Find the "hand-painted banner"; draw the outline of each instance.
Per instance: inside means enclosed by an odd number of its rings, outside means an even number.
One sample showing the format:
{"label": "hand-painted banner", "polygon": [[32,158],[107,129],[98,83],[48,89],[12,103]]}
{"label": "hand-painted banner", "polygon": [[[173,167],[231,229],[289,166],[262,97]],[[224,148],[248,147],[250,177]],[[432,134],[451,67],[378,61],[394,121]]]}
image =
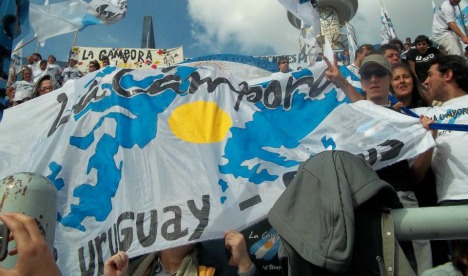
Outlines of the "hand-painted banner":
{"label": "hand-painted banner", "polygon": [[263,59],[267,61],[277,63],[278,58],[284,56],[288,58],[290,64],[290,68],[295,70],[299,67],[303,68],[308,67],[309,61],[309,57],[304,53],[300,53],[296,54],[284,55],[262,56],[256,56],[256,58]]}
{"label": "hand-painted banner", "polygon": [[187,60],[182,63],[184,66],[188,66],[200,68],[209,68],[211,67],[216,69],[228,71],[238,78],[246,81],[269,76],[274,72],[278,72],[278,68],[277,64],[264,59],[247,56],[230,54],[220,54],[218,55],[209,55]]}
{"label": "hand-painted banner", "polygon": [[104,260],[119,250],[123,250],[134,256],[174,246],[221,237],[227,229],[242,229],[266,216],[301,162],[322,150],[343,149],[361,155],[377,168],[417,155],[434,145],[432,137],[419,123],[417,119],[363,101],[356,104],[346,104],[347,98],[324,77],[325,63],[318,63],[315,67],[254,82],[240,81],[228,72],[214,68],[195,68],[182,65],[153,70],[132,70],[109,66],[75,81],[67,82],[63,88],[7,110],[4,119],[0,124],[0,178],[21,171],[37,172],[48,177],[57,187],[59,194],[55,245],[58,255],[58,263],[64,275],[93,275],[102,273]]}
{"label": "hand-painted banner", "polygon": [[170,66],[183,61],[184,60],[183,53],[183,48],[179,47],[168,49],[131,48],[107,48],[85,47],[76,46],[72,48],[71,54],[70,58],[77,60],[78,68],[81,72],[86,72],[88,68],[87,67],[90,61],[95,60],[99,61],[102,66],[101,58],[106,55],[110,60],[110,64],[113,65],[125,68],[138,69],[152,69]]}

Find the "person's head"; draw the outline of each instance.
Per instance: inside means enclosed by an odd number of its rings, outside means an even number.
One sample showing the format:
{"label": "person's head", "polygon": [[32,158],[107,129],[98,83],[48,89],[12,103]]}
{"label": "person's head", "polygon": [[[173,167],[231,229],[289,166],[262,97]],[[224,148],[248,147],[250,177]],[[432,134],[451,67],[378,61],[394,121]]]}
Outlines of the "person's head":
{"label": "person's head", "polygon": [[366,93],[367,100],[369,100],[376,104],[381,105],[388,104],[388,95],[392,74],[391,66],[388,60],[381,55],[373,54],[366,57],[363,61],[358,73],[360,74],[363,89]]}
{"label": "person's head", "polygon": [[398,39],[392,39],[387,43],[395,45],[400,53],[402,52],[404,46],[402,41]]}
{"label": "person's head", "polygon": [[97,60],[93,60],[92,62],[91,60],[88,66],[89,72],[93,72],[100,69],[100,65],[98,61]]}
{"label": "person's head", "polygon": [[451,263],[452,261],[454,267],[463,273],[464,276],[465,274],[468,270],[468,241],[466,240],[453,240],[452,243],[453,251],[452,249],[451,259]]}
{"label": "person's head", "polygon": [[33,89],[32,96],[33,98],[41,96],[59,88],[60,86],[56,80],[55,79],[55,78],[49,75],[45,75],[39,79],[35,84]]}
{"label": "person's head", "polygon": [[412,42],[410,37],[407,37],[405,40],[405,42],[410,44],[410,46]]}
{"label": "person's head", "polygon": [[32,55],[27,57],[28,64],[31,64],[29,65],[34,64],[34,59]]}
{"label": "person's head", "polygon": [[468,75],[468,64],[466,58],[458,55],[448,55],[444,56],[439,56],[430,62],[430,68],[428,72],[428,76],[424,83],[428,88],[428,92],[434,100],[444,102],[462,95],[466,95],[468,91],[468,78],[465,77]]}
{"label": "person's head", "polygon": [[397,47],[395,45],[391,44],[384,44],[379,48],[379,52],[378,53],[385,57],[390,63],[390,64],[394,64],[399,63],[401,62],[400,55],[400,54]]}
{"label": "person's head", "polygon": [[280,56],[277,61],[279,71],[283,73],[287,73],[289,70],[289,60],[288,58],[284,56]]}
{"label": "person's head", "polygon": [[432,43],[428,36],[422,35],[420,35],[416,37],[414,43],[418,52],[422,54],[425,54],[429,48],[430,47],[432,46]]}
{"label": "person's head", "polygon": [[416,76],[407,64],[399,63],[392,66],[392,73],[393,75],[390,90],[395,97],[407,107],[420,107],[424,105],[423,99],[421,97],[418,91],[417,84],[417,78]]}
{"label": "person's head", "polygon": [[349,55],[349,49],[344,49],[343,52],[344,55]]}
{"label": "person's head", "polygon": [[404,48],[403,46],[404,51],[406,51],[410,50],[411,46],[411,44],[407,42],[405,43],[404,44]]}
{"label": "person's head", "polygon": [[108,66],[109,64],[110,66],[110,62],[108,57],[107,56],[103,56],[101,59],[103,66],[104,67]]}
{"label": "person's head", "polygon": [[22,79],[26,81],[31,81],[32,79],[32,71],[29,67],[25,67],[24,69],[23,67],[22,74]]}
{"label": "person's head", "polygon": [[51,64],[55,64],[56,60],[55,56],[51,55],[49,55],[48,58],[48,63]]}
{"label": "person's head", "polygon": [[39,66],[42,71],[45,71],[47,68],[47,61],[43,60],[41,60]]}
{"label": "person's head", "polygon": [[76,63],[77,62],[73,59],[69,59],[68,64],[69,67],[74,67]]}
{"label": "person's head", "polygon": [[461,0],[449,0],[452,6],[456,6],[460,4]]}
{"label": "person's head", "polygon": [[364,44],[360,46],[359,47],[355,53],[355,63],[358,67],[359,66],[361,65],[364,58],[369,55],[374,51],[374,49],[373,45],[369,44]]}
{"label": "person's head", "polygon": [[38,53],[34,53],[31,55],[35,63],[36,62],[40,61],[42,60],[42,56]]}

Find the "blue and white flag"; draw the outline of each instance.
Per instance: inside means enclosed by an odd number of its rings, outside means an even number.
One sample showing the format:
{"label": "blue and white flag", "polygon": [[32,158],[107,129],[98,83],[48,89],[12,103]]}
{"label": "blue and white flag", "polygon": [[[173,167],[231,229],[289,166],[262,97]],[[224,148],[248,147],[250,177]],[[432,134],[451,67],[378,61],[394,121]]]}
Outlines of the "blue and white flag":
{"label": "blue and white flag", "polygon": [[[55,185],[59,193],[55,245],[58,256],[58,264],[64,275],[102,275],[104,260],[120,250],[126,251],[131,257],[175,246],[222,237],[228,229],[242,229],[264,218],[291,179],[301,162],[324,150],[340,149],[360,155],[377,169],[401,160],[415,157],[435,145],[431,134],[420,125],[419,120],[364,101],[350,104],[342,91],[337,89],[325,78],[326,64],[321,61],[311,68],[247,82],[234,76],[228,71],[212,67],[198,68],[181,65],[153,70],[132,70],[109,66],[75,81],[68,82],[60,89],[7,110],[0,126],[0,178],[19,172],[35,172],[48,177]],[[354,78],[344,66],[342,71],[346,78]],[[257,248],[254,253],[264,257],[267,253]]]}
{"label": "blue and white flag", "polygon": [[383,44],[388,43],[389,40],[397,38],[397,36],[393,26],[393,24],[390,18],[386,9],[382,4],[381,7],[381,25],[382,23],[381,32],[381,43]]}
{"label": "blue and white flag", "polygon": [[22,63],[22,55],[23,39],[21,39],[16,45],[13,50],[11,56],[11,63],[8,81],[8,85],[10,85],[15,82],[16,78],[16,75],[21,71]]}
{"label": "blue and white flag", "polygon": [[459,3],[458,8],[459,6],[459,12],[457,12],[458,22],[457,22],[461,30],[466,34],[468,33],[468,0],[463,0]]}
{"label": "blue and white flag", "polygon": [[46,39],[55,36],[80,30],[88,26],[98,24],[108,24],[113,23],[121,19],[125,16],[127,8],[127,0],[93,0],[88,3],[82,0],[67,0],[65,1],[53,4],[39,5],[30,3],[29,12],[29,21],[40,43],[43,45]]}
{"label": "blue and white flag", "polygon": [[317,5],[316,0],[311,1],[309,0],[278,0],[283,6],[295,16],[307,25],[310,26],[317,35],[320,31],[320,18],[317,9]]}
{"label": "blue and white flag", "polygon": [[317,29],[313,27],[310,27],[302,22],[301,27],[302,25],[301,30],[299,38],[300,50],[301,54],[305,55],[309,61],[308,66],[312,66],[314,64],[317,54],[318,45],[317,40],[317,35],[319,34],[320,30],[317,31]]}

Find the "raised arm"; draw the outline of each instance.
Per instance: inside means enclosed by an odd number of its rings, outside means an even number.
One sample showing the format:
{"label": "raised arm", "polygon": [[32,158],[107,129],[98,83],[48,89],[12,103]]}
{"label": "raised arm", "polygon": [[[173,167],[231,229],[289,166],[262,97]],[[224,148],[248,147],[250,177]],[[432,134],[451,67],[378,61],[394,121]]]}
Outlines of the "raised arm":
{"label": "raised arm", "polygon": [[328,79],[331,80],[334,85],[339,88],[343,90],[343,91],[350,100],[353,103],[360,100],[365,100],[365,98],[360,94],[357,91],[342,75],[339,69],[336,58],[335,57],[333,65],[325,56],[324,59],[328,67],[328,71],[325,74]]}

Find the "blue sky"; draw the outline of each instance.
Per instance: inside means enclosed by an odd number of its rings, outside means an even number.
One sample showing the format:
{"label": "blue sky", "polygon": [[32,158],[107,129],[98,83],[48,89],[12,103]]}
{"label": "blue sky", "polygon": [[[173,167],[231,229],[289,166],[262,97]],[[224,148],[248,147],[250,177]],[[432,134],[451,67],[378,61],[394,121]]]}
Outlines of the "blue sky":
{"label": "blue sky", "polygon": [[[184,57],[198,57],[204,55],[226,53],[254,55],[294,54],[299,51],[298,40],[299,32],[290,25],[286,18],[286,11],[277,0],[233,0],[129,0],[127,16],[116,24],[91,26],[78,33],[76,45],[88,47],[111,47],[140,48],[144,15],[152,16],[157,48],[171,48],[183,45]],[[414,37],[420,34],[431,35],[432,17],[431,0],[412,0],[410,9],[406,0],[387,0],[383,2],[394,24],[398,36],[403,39],[407,36]],[[380,42],[380,0],[360,0],[357,14],[351,21],[357,31],[358,44],[369,43],[375,44]],[[74,34],[66,34],[47,40],[44,48],[39,45],[38,50],[44,57],[52,53],[60,60],[66,60],[73,42]],[[36,50],[36,43],[34,42],[24,48],[23,55],[28,55]],[[33,37],[30,33],[23,39],[24,43]],[[33,3],[43,4],[44,0],[29,0]],[[50,3],[61,2],[65,0],[50,0]]]}

